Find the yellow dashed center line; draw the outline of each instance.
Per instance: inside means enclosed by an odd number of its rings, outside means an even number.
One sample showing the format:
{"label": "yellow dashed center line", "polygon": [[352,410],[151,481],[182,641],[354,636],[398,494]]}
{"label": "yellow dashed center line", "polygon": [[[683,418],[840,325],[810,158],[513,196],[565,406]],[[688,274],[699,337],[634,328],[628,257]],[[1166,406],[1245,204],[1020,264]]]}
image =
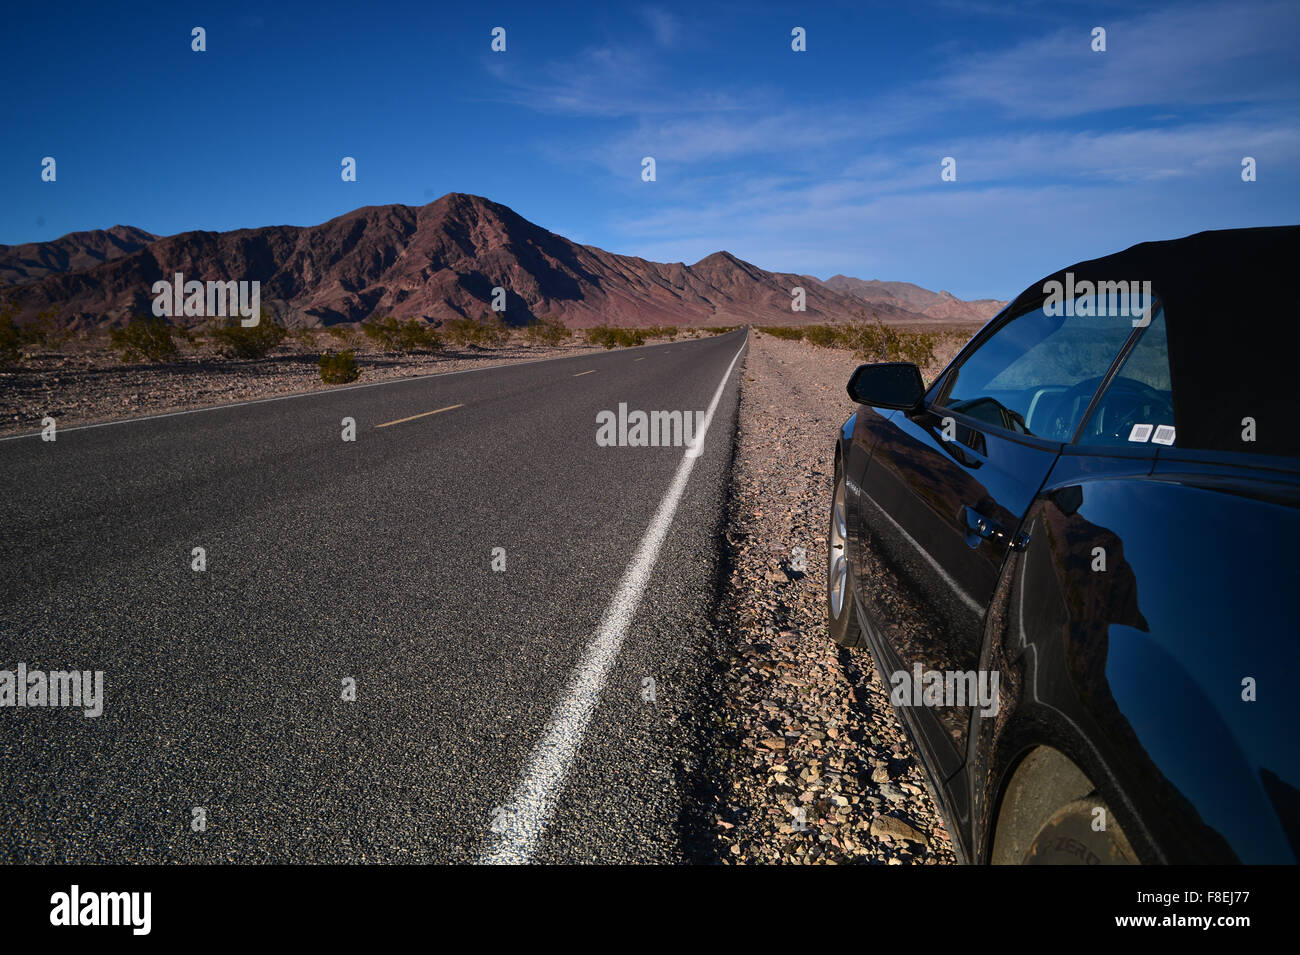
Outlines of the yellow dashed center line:
{"label": "yellow dashed center line", "polygon": [[377,425],[377,429],[414,420],[458,408],[463,407],[463,404],[458,404],[414,415]]}
{"label": "yellow dashed center line", "polygon": [[589,370],[573,375],[573,377],[579,377],[588,374],[594,373],[596,370]]}

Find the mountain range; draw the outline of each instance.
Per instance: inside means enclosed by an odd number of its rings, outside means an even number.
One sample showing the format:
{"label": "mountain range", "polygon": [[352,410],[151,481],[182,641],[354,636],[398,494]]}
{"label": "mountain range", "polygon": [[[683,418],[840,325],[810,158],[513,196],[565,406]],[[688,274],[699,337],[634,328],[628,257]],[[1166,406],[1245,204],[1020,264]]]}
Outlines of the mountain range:
{"label": "mountain range", "polygon": [[962,300],[945,290],[937,293],[907,282],[866,280],[836,274],[824,282],[828,287],[851,295],[879,306],[891,305],[903,310],[932,320],[957,322],[986,321],[1008,303],[992,299]]}
{"label": "mountain range", "polygon": [[[126,322],[134,313],[151,314],[153,282],[181,273],[186,280],[260,280],[262,309],[289,326],[332,325],[386,315],[432,320],[479,316],[490,309],[494,286],[506,289],[506,322],[517,325],[552,314],[572,327],[672,325],[803,324],[875,318],[894,323],[985,321],[1006,304],[992,300],[965,301],[903,282],[868,281],[837,275],[823,282],[813,276],[768,272],[721,250],[693,264],[653,262],[578,244],[531,223],[507,207],[481,197],[453,192],[423,206],[390,205],[363,207],[312,227],[272,226],[223,232],[195,231],[163,237],[129,226],[70,234],[49,242],[0,247],[0,282],[22,321],[53,307],[58,325],[74,329]],[[805,289],[806,311],[791,309],[793,288]],[[173,319],[199,325],[207,319]]]}

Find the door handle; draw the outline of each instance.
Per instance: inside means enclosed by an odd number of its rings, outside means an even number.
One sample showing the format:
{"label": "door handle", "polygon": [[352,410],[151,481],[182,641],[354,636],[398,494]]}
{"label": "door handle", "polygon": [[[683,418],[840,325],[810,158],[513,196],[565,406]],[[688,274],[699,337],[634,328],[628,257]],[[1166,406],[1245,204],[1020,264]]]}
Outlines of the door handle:
{"label": "door handle", "polygon": [[973,548],[978,546],[981,540],[992,540],[1003,544],[1015,550],[1023,550],[1029,542],[1029,537],[1025,534],[1011,535],[1000,523],[980,513],[970,506],[963,506],[963,515],[967,544]]}

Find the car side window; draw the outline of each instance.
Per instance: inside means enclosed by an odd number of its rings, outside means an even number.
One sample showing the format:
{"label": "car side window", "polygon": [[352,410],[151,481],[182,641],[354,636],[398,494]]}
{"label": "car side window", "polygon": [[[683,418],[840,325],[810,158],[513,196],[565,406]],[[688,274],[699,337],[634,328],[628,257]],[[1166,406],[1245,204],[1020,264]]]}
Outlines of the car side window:
{"label": "car side window", "polygon": [[999,428],[1055,441],[1069,441],[1097,389],[1134,328],[1128,315],[1050,315],[1041,307],[1013,317],[974,350],[950,376],[938,405]]}
{"label": "car side window", "polygon": [[1172,389],[1164,311],[1160,307],[1154,315],[1097,402],[1078,438],[1079,444],[1122,445],[1147,444],[1174,445],[1175,437]]}

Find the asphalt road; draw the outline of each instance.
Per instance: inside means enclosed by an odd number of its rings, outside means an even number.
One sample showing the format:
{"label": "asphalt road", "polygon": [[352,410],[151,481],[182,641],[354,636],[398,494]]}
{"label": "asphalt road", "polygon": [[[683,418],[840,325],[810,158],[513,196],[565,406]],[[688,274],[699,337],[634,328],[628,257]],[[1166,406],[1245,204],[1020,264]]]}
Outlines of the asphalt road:
{"label": "asphalt road", "polygon": [[[701,796],[711,772],[699,740],[709,700],[720,525],[733,443],[744,332],[698,340],[349,389],[59,433],[54,443],[31,437],[0,441],[0,670],[103,670],[104,714],[86,719],[78,709],[0,708],[0,862],[546,861],[673,861],[708,859]],[[603,409],[706,410],[718,398],[701,454],[688,465],[684,448],[597,447],[596,414]],[[193,547],[206,548],[207,570],[191,569]],[[660,550],[646,533],[669,516]],[[345,416],[356,421],[356,441],[340,438]],[[344,678],[356,679],[356,701],[342,700]],[[495,547],[506,549],[506,571],[491,568]],[[194,807],[206,810],[206,830],[193,831]]]}

